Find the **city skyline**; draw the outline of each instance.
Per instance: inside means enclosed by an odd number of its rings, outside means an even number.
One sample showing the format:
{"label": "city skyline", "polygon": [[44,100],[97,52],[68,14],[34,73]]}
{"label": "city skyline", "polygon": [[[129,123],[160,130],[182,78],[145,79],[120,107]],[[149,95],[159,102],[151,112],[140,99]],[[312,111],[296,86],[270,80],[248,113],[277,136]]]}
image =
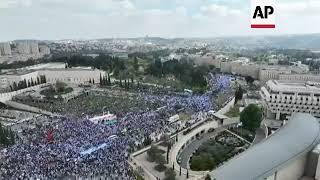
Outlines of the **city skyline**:
{"label": "city skyline", "polygon": [[0,37],[0,41],[9,41],[17,39],[32,39],[47,40],[72,39],[126,38],[143,37],[147,35],[154,37],[175,38],[237,36],[266,35],[299,34],[315,33],[320,32],[320,26],[314,23],[320,18],[320,12],[316,10],[320,8],[320,2],[296,0],[293,1],[285,0],[278,2],[276,9],[277,16],[276,29],[268,30],[254,30],[250,28],[250,1],[232,0],[233,1],[217,0],[188,0],[184,1],[174,0],[169,1],[151,0],[147,1],[137,0],[98,0],[88,1],[82,0],[78,1],[72,0],[66,2],[61,0],[2,0],[0,3],[0,19],[4,25]]}

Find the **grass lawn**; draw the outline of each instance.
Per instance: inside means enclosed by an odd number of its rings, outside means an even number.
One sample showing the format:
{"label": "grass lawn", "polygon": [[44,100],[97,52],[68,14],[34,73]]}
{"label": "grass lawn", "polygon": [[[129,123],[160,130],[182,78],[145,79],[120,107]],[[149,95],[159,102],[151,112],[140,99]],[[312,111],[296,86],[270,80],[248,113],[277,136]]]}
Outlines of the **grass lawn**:
{"label": "grass lawn", "polygon": [[235,156],[235,155],[244,151],[244,149],[248,148],[248,144],[230,134],[226,132],[222,132],[214,138],[207,141],[202,144],[195,153],[192,157],[190,161],[190,166],[191,170],[196,171],[201,171],[212,170],[216,168],[222,163],[230,159]]}
{"label": "grass lawn", "polygon": [[234,117],[239,117],[240,115],[240,111],[239,110],[240,106],[239,105],[235,105],[234,107],[229,110],[230,111],[225,114],[225,115],[231,118]]}
{"label": "grass lawn", "polygon": [[40,94],[45,96],[48,97],[52,97],[56,95],[61,95],[69,93],[73,91],[73,88],[72,87],[68,87],[64,89],[65,90],[61,92],[55,91],[56,90],[52,88],[46,89],[41,91]]}
{"label": "grass lawn", "polygon": [[170,79],[170,80],[166,78],[160,78],[148,75],[149,76],[145,76],[144,80],[141,82],[155,84],[166,86],[169,86],[176,89],[181,90],[181,91],[185,89],[186,87],[182,82],[178,80],[174,80]]}
{"label": "grass lawn", "polygon": [[186,121],[191,119],[191,115],[186,113],[179,113],[179,119],[182,121]]}
{"label": "grass lawn", "polygon": [[195,171],[199,171],[212,170],[216,167],[221,163],[232,157],[234,149],[236,149],[234,147],[220,144],[213,140],[210,140],[199,147],[199,148],[196,152],[192,157],[190,165],[191,170]]}
{"label": "grass lawn", "polygon": [[231,129],[231,131],[237,134],[243,138],[250,142],[253,142],[255,135],[256,134],[246,129],[242,128],[234,128],[236,129]]}

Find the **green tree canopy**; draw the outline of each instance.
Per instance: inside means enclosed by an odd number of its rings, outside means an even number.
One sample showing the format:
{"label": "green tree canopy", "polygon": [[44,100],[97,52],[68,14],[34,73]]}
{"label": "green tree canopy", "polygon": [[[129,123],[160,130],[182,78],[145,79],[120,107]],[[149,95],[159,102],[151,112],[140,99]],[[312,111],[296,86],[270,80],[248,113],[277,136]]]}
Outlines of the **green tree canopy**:
{"label": "green tree canopy", "polygon": [[251,104],[245,108],[240,114],[240,120],[242,123],[244,128],[249,130],[251,131],[255,131],[258,127],[259,129],[260,124],[262,120],[262,109],[258,106],[254,104]]}
{"label": "green tree canopy", "polygon": [[66,84],[62,82],[58,81],[57,81],[55,85],[57,93],[58,92],[64,92],[65,88],[66,88]]}
{"label": "green tree canopy", "polygon": [[243,90],[241,86],[239,86],[235,92],[235,103],[236,105],[238,101],[241,100],[242,100],[243,96]]}
{"label": "green tree canopy", "polygon": [[210,175],[208,173],[205,178],[205,180],[212,180]]}
{"label": "green tree canopy", "polygon": [[176,175],[176,172],[172,169],[170,168],[165,171],[165,176],[164,180],[175,180],[176,178],[175,179]]}
{"label": "green tree canopy", "polygon": [[212,170],[214,168],[215,164],[215,160],[208,154],[200,154],[202,155],[194,156],[192,157],[191,168],[192,170],[197,171]]}
{"label": "green tree canopy", "polygon": [[9,146],[9,145],[13,145],[15,142],[15,136],[14,132],[10,129],[7,129],[5,126],[4,128],[0,122],[0,145]]}

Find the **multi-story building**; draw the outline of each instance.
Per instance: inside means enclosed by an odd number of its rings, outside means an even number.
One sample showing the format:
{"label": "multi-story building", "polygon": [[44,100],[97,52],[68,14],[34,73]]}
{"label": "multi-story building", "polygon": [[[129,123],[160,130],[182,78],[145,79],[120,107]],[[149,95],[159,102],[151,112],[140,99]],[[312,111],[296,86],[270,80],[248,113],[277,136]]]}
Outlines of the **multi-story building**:
{"label": "multi-story building", "polygon": [[26,40],[25,42],[21,42],[17,43],[17,48],[19,53],[22,54],[30,54],[30,47],[28,42]]}
{"label": "multi-story building", "polygon": [[95,82],[93,83],[99,83],[100,81],[100,75],[105,77],[105,72],[100,70],[94,69],[96,70],[90,69],[80,69],[77,68],[73,69],[48,69],[40,70],[38,71],[40,75],[44,75],[46,78],[47,82],[51,83],[55,83],[57,81],[74,84],[82,84],[90,81],[90,80]]}
{"label": "multi-story building", "polygon": [[279,80],[283,80],[296,81],[307,81],[320,82],[320,74],[280,74],[279,76]]}
{"label": "multi-story building", "polygon": [[39,54],[39,50],[38,43],[33,41],[21,41],[17,43],[17,48],[19,53],[22,54]]}
{"label": "multi-story building", "polygon": [[39,46],[39,48],[40,54],[45,55],[49,55],[50,53],[50,48],[46,46]]}
{"label": "multi-story building", "polygon": [[10,88],[8,87],[13,86],[14,83],[18,84],[21,80],[22,81],[26,80],[26,82],[31,81],[29,82],[33,81],[35,82],[39,76],[39,74],[38,72],[34,72],[29,71],[25,72],[11,72],[4,75],[0,75],[0,89]]}
{"label": "multi-story building", "polygon": [[301,61],[297,61],[299,62],[291,62],[290,65],[291,68],[294,73],[308,73],[309,71],[309,66],[301,63]]}
{"label": "multi-story building", "polygon": [[268,119],[285,120],[289,118],[291,114],[296,112],[309,113],[316,117],[320,117],[320,83],[313,82],[293,81],[289,81],[269,80],[266,84],[266,86],[261,88],[261,95],[264,100],[266,108],[266,115]]}
{"label": "multi-story building", "polygon": [[2,55],[3,56],[7,56],[12,54],[11,49],[10,43],[0,43],[0,57]]}
{"label": "multi-story building", "polygon": [[34,42],[30,42],[29,44],[30,48],[30,53],[33,54],[39,54],[39,48],[38,43]]}
{"label": "multi-story building", "polygon": [[269,80],[275,79],[275,80],[279,79],[279,75],[282,74],[291,74],[291,69],[287,68],[289,67],[272,66],[267,66],[262,68],[261,68],[259,72],[259,80],[263,82],[267,82]]}
{"label": "multi-story building", "polygon": [[36,66],[32,66],[20,69],[10,71],[6,72],[0,76],[0,89],[5,89],[11,86],[15,83],[26,80],[26,82],[36,81],[40,76],[45,76],[48,83],[54,83],[58,81],[73,84],[83,84],[88,83],[91,79],[91,82],[98,83],[100,82],[100,76],[105,76],[105,72],[100,70],[88,68],[74,68],[64,69],[64,63],[49,63],[47,64],[41,64]]}
{"label": "multi-story building", "polygon": [[258,79],[259,75],[260,67],[258,65],[254,64],[244,63],[246,64],[238,63],[234,63],[231,67],[231,73],[234,74],[242,76],[250,76],[255,79]]}

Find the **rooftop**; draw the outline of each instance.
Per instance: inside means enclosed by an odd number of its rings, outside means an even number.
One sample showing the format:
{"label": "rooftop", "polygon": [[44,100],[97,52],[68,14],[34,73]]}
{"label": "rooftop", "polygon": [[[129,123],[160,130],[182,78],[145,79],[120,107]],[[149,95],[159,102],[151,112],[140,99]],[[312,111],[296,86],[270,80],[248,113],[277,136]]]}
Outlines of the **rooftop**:
{"label": "rooftop", "polygon": [[294,92],[307,93],[320,93],[320,84],[316,82],[295,81],[288,81],[274,80],[270,80],[266,83],[268,87],[269,88],[273,91],[278,92],[289,92],[296,93]]}
{"label": "rooftop", "polygon": [[211,176],[219,180],[262,180],[274,174],[278,170],[284,167],[293,161],[314,149],[320,141],[320,129],[319,122],[309,114],[296,113],[291,118],[287,124],[272,135],[258,144],[253,146],[246,151],[229,161],[215,170],[211,172]]}

